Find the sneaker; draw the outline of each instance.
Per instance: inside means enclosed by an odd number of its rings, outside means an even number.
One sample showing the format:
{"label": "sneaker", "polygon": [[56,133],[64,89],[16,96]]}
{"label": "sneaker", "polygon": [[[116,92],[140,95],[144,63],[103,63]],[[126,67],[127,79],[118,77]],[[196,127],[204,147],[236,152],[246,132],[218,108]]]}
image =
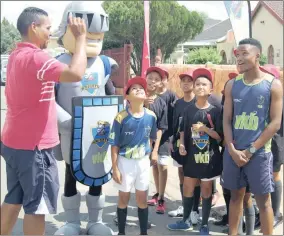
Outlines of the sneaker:
{"label": "sneaker", "polygon": [[275,215],[274,220],[273,228],[277,227],[277,226],[283,222],[283,217],[281,213],[280,215],[276,217]]}
{"label": "sneaker", "polygon": [[147,201],[147,203],[149,206],[153,206],[157,205],[158,201],[158,194],[156,194],[152,196],[152,199]]}
{"label": "sneaker", "polygon": [[179,206],[181,207],[178,207],[178,209],[168,212],[168,215],[171,217],[183,217],[183,206]]}
{"label": "sneaker", "polygon": [[211,235],[209,233],[209,229],[207,225],[203,225],[202,227],[201,225],[200,231],[200,235]]}
{"label": "sneaker", "polygon": [[190,215],[190,218],[193,225],[196,225],[198,223],[199,219],[199,215],[196,211],[192,211]]}
{"label": "sneaker", "polygon": [[165,212],[165,201],[163,199],[159,199],[161,200],[158,200],[158,204],[156,209],[156,213],[160,214],[164,214]]}
{"label": "sneaker", "polygon": [[223,215],[221,220],[219,221],[214,222],[214,225],[219,226],[227,226],[228,224],[228,215],[226,214],[224,215]]}
{"label": "sneaker", "polygon": [[168,224],[167,227],[169,230],[176,231],[185,231],[192,230],[192,226],[191,222],[187,220],[186,221],[180,220],[182,221],[177,221],[176,223],[172,224]]}

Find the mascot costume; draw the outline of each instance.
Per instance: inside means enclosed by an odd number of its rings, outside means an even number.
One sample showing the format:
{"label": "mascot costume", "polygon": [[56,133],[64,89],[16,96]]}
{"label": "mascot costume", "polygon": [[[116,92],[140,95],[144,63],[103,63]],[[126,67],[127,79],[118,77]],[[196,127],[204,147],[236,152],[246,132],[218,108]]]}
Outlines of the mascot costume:
{"label": "mascot costume", "polygon": [[[86,197],[86,203],[88,210],[89,219],[86,230],[86,234],[91,235],[112,235],[113,231],[102,222],[102,215],[105,202],[105,196],[102,192],[102,185],[111,180],[111,168],[109,162],[107,169],[102,157],[97,163],[92,162],[92,167],[89,167],[90,172],[100,172],[100,175],[105,177],[100,181],[93,181],[92,179],[82,177],[82,172],[79,171],[74,174],[74,162],[74,157],[78,152],[74,151],[74,139],[73,127],[76,126],[76,110],[74,113],[74,98],[97,96],[104,100],[101,96],[105,96],[107,91],[112,89],[107,89],[107,85],[110,81],[111,70],[119,68],[117,64],[112,58],[98,55],[101,53],[104,36],[104,32],[108,31],[109,27],[108,17],[101,5],[97,2],[93,1],[76,1],[68,4],[64,12],[63,17],[57,35],[59,36],[58,43],[64,47],[68,52],[60,55],[57,59],[63,63],[69,64],[72,58],[71,54],[75,49],[75,39],[68,25],[68,16],[70,13],[74,17],[80,17],[84,19],[87,27],[87,46],[86,50],[88,59],[86,72],[81,82],[69,83],[59,83],[56,88],[56,94],[58,118],[58,125],[61,144],[56,147],[55,153],[58,160],[64,160],[66,164],[64,192],[61,199],[65,214],[66,222],[61,228],[57,230],[56,235],[79,235],[81,231],[80,213],[81,195],[75,186],[78,181],[90,187]],[[106,122],[98,122],[96,130],[97,134],[103,135],[106,126]],[[99,140],[95,149],[93,146],[91,152],[95,153],[105,144],[101,141],[103,136],[99,136]],[[82,150],[87,145],[82,137]],[[101,115],[92,113],[92,117]],[[80,168],[85,164],[79,163]]]}

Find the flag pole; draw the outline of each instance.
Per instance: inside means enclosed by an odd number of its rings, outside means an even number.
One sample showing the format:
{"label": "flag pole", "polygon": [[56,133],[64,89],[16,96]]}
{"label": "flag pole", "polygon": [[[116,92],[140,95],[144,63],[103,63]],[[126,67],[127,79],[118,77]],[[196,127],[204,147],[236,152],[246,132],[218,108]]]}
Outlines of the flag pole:
{"label": "flag pole", "polygon": [[252,18],[251,9],[251,5],[249,0],[247,0],[248,6],[249,21],[249,37],[252,38]]}
{"label": "flag pole", "polygon": [[149,68],[150,64],[150,54],[149,35],[149,29],[150,11],[150,2],[148,1],[144,1],[144,29],[143,46],[142,50],[141,67],[141,76],[144,77],[146,76],[146,70]]}

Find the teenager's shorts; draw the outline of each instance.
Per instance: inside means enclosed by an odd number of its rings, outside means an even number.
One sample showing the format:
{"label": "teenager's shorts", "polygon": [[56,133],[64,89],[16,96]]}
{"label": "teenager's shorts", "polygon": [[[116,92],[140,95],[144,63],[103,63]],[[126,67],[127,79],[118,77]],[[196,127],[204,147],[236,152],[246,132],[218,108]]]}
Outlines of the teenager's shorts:
{"label": "teenager's shorts", "polygon": [[114,182],[115,187],[120,191],[125,192],[130,192],[133,186],[136,190],[142,191],[144,191],[148,190],[149,186],[150,178],[150,161],[149,156],[146,156],[139,159],[128,159],[124,157],[120,156],[118,158],[118,168],[121,174],[122,179],[122,183],[120,184]]}
{"label": "teenager's shorts", "polygon": [[284,137],[281,137],[278,133],[277,135],[276,133],[272,139],[271,145],[271,149],[273,157],[273,172],[279,172],[284,162]]}
{"label": "teenager's shorts", "polygon": [[161,165],[165,166],[169,165],[169,160],[170,162],[171,158],[169,155],[158,155],[158,164]]}
{"label": "teenager's shorts", "polygon": [[183,167],[183,165],[180,165],[177,161],[173,159],[173,166],[178,167]]}
{"label": "teenager's shorts", "polygon": [[8,204],[22,204],[25,214],[56,214],[57,208],[57,203],[59,188],[59,182],[57,164],[53,153],[53,149],[35,150],[23,150],[10,148],[1,143],[1,154],[4,158],[6,162],[7,184],[8,192],[5,198],[4,202]]}
{"label": "teenager's shorts", "polygon": [[274,191],[274,187],[272,167],[273,159],[272,153],[259,152],[252,156],[251,160],[244,166],[240,168],[235,163],[226,149],[224,153],[223,164],[223,170],[221,183],[223,187],[232,190],[236,190],[245,187],[249,186],[251,193],[260,195],[269,193]]}

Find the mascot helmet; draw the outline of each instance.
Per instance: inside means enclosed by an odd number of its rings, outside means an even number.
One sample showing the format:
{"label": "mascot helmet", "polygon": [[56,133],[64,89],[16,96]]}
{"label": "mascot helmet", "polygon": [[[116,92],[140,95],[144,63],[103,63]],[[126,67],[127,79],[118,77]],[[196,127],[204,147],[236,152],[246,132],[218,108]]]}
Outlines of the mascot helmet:
{"label": "mascot helmet", "polygon": [[87,49],[86,49],[88,57],[93,57],[99,55],[101,51],[104,35],[109,29],[109,18],[108,16],[102,7],[100,2],[92,1],[73,1],[67,5],[64,11],[62,19],[58,30],[55,34],[55,36],[58,36],[58,43],[72,53],[75,49],[75,39],[71,31],[68,26],[68,17],[70,13],[74,17],[79,17],[84,19],[86,24],[87,32]]}

